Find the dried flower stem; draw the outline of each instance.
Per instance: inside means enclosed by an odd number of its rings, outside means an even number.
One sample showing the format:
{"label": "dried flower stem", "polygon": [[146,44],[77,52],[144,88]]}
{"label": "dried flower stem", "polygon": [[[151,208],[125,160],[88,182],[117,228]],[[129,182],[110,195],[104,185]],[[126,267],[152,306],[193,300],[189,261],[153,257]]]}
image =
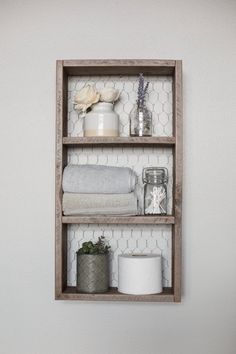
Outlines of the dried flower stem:
{"label": "dried flower stem", "polygon": [[145,95],[146,95],[149,84],[149,82],[146,83],[145,88],[144,86],[144,80],[143,73],[140,73],[139,76],[138,94],[137,103],[138,107],[143,107],[144,105],[145,99]]}

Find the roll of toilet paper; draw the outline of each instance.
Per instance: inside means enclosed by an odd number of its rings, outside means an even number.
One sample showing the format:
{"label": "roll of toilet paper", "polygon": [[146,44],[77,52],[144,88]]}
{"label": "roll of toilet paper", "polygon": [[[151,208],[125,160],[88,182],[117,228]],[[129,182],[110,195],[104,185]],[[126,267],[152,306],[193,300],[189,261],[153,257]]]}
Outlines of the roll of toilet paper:
{"label": "roll of toilet paper", "polygon": [[118,291],[125,294],[142,295],[153,294],[162,292],[162,276],[161,255],[153,254],[138,255],[134,254],[124,254],[119,256],[118,261]]}

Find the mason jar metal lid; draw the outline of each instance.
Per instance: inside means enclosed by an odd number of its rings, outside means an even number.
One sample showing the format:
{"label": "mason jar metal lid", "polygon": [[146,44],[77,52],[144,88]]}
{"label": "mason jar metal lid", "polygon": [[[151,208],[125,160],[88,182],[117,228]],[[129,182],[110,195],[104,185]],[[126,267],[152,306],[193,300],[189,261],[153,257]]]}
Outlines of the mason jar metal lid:
{"label": "mason jar metal lid", "polygon": [[143,169],[143,182],[146,183],[154,183],[152,184],[158,183],[156,184],[167,183],[168,181],[168,171],[166,168],[162,167],[161,168],[157,167],[148,167]]}

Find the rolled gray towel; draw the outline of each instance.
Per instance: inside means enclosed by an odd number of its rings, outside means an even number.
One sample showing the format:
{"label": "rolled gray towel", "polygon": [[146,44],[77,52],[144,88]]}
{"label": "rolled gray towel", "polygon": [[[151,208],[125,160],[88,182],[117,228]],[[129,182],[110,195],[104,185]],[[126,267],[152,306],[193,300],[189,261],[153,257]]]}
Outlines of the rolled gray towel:
{"label": "rolled gray towel", "polygon": [[120,194],[89,194],[67,193],[63,193],[63,211],[64,215],[109,215],[137,215],[138,211],[137,206],[137,198],[134,193]]}
{"label": "rolled gray towel", "polygon": [[137,180],[137,176],[134,171],[130,168],[126,167],[117,167],[98,165],[76,165],[70,164],[65,167],[63,174],[63,178],[62,187],[64,192],[75,193],[116,194],[129,193],[134,191]]}

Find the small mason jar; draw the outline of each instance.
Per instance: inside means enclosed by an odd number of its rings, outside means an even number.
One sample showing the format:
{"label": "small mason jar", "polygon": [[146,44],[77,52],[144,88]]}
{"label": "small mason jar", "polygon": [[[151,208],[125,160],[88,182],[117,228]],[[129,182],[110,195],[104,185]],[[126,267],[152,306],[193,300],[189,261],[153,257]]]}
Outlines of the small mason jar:
{"label": "small mason jar", "polygon": [[167,215],[167,190],[168,174],[168,170],[165,168],[151,167],[143,168],[144,197],[144,215]]}

